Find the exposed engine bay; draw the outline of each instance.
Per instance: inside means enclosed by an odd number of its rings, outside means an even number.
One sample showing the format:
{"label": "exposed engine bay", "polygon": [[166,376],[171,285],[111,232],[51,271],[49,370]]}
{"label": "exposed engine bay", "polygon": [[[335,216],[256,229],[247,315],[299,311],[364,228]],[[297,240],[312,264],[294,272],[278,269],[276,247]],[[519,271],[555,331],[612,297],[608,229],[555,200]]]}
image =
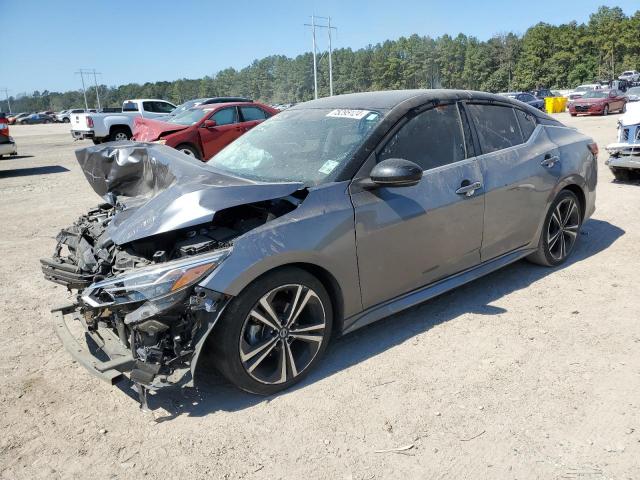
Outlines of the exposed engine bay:
{"label": "exposed engine bay", "polygon": [[[120,146],[101,145],[77,151],[78,159],[90,183],[106,202],[92,209],[58,234],[53,257],[40,260],[46,278],[76,292],[75,304],[57,310],[81,322],[86,332],[110,359],[104,363],[75,357],[86,366],[114,378],[114,371],[129,373],[130,378],[144,390],[174,383],[188,370],[193,371],[193,361],[228,299],[223,294],[200,287],[197,283],[211,273],[232,251],[234,239],[296,209],[307,194],[298,184],[258,184],[228,179],[180,153],[163,146],[150,146],[131,142]],[[66,342],[67,330],[58,322],[57,334]]]}

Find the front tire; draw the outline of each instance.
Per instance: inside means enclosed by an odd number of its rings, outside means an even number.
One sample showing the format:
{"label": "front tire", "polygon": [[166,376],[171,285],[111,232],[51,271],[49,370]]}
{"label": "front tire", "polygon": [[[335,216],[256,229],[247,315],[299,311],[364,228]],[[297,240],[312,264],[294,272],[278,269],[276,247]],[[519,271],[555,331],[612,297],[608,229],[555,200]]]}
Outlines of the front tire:
{"label": "front tire", "polygon": [[540,265],[552,267],[564,263],[571,254],[579,237],[582,221],[582,213],[580,203],[575,194],[568,190],[562,190],[551,205],[546,216],[536,252],[526,258],[530,261]]}
{"label": "front tire", "polygon": [[607,116],[609,113],[609,106],[610,105],[606,104],[603,109],[602,115],[605,116]]}
{"label": "front tire", "polygon": [[612,167],[611,171],[617,181],[622,182],[629,182],[631,179],[631,173],[628,169]]}
{"label": "front tire", "polygon": [[182,144],[178,146],[175,149],[189,156],[191,156],[199,160],[202,160],[202,157],[197,149],[187,144]]}
{"label": "front tire", "polygon": [[239,295],[232,299],[213,333],[215,339],[214,356],[217,368],[228,380],[239,388],[251,393],[269,395],[289,387],[303,379],[320,361],[330,339],[333,321],[333,312],[329,295],[320,281],[309,273],[298,268],[288,267],[269,273],[253,282]]}

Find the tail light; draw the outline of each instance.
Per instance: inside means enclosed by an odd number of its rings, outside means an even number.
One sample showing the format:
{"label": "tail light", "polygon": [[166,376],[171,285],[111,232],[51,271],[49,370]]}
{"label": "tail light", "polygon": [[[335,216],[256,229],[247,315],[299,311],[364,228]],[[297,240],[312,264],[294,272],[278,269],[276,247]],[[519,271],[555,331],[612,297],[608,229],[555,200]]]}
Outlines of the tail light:
{"label": "tail light", "polygon": [[94,122],[92,117],[91,116],[87,116],[86,119],[86,124],[87,128],[93,128],[94,126]]}
{"label": "tail light", "polygon": [[593,155],[597,158],[597,157],[599,153],[599,148],[597,144],[598,143],[590,143],[589,145],[588,143],[588,148]]}
{"label": "tail light", "polygon": [[0,135],[9,136],[9,131],[8,122],[6,118],[0,118]]}

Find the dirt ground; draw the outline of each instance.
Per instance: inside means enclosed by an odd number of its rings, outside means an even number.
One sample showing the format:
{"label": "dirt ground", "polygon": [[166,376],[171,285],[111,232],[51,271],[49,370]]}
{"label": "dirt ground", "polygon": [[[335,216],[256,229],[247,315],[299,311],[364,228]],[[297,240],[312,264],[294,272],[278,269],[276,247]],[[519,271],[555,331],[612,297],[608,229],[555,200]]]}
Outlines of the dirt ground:
{"label": "dirt ground", "polygon": [[64,289],[44,280],[37,259],[51,254],[56,233],[99,200],[85,181],[72,152],[88,142],[73,142],[65,125],[12,127],[21,157],[0,161],[0,420],[0,479],[110,478],[377,479],[640,479],[640,185],[615,183],[604,161],[603,145],[614,141],[618,114],[603,118],[572,118],[562,113],[558,118],[594,137],[601,147],[597,211],[587,223],[571,261],[561,269],[546,269],[522,261],[434,300],[333,342],[321,367],[297,388],[267,399],[239,392],[206,370],[200,372],[199,390],[164,390],[150,399],[152,414],[142,414],[128,383],[114,388],[94,378],[70,359],[52,330],[49,309],[68,300]]}

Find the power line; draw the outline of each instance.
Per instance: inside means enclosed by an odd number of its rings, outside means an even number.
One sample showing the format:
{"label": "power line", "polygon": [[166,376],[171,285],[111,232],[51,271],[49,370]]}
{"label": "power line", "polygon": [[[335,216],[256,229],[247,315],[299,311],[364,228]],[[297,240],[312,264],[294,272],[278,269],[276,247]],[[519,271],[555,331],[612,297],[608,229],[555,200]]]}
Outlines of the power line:
{"label": "power line", "polygon": [[[336,27],[331,26],[331,17],[324,17],[312,15],[311,18],[312,23],[303,25],[311,27],[312,33],[313,57],[314,81],[314,98],[318,99],[317,65],[316,32],[316,28],[326,28],[328,33],[329,51],[329,78],[330,96],[333,96],[333,86],[332,63],[332,30],[337,30]],[[327,20],[327,25],[316,24],[316,19]]]}

